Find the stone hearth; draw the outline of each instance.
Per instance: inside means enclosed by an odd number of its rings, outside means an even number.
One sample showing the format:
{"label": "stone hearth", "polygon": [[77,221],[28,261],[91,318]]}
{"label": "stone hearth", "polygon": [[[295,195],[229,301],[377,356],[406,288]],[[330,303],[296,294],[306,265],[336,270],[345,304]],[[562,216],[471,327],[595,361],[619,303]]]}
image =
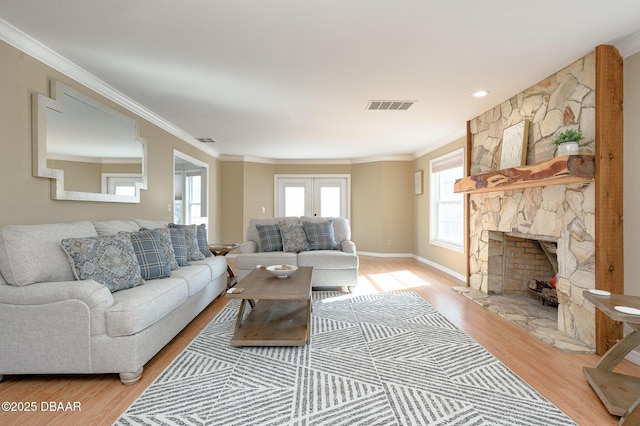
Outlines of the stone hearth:
{"label": "stone hearth", "polygon": [[558,309],[547,305],[543,305],[537,300],[524,296],[511,296],[489,295],[472,289],[468,287],[453,287],[458,292],[506,320],[511,322],[535,337],[565,352],[572,353],[594,353],[594,349],[582,342],[559,331],[557,326],[558,316]]}

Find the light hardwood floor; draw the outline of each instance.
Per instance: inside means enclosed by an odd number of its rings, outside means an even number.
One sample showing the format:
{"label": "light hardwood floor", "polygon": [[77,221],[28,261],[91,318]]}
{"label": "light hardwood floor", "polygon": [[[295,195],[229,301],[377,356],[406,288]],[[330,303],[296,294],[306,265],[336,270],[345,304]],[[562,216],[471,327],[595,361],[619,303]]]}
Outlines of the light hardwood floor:
{"label": "light hardwood floor", "polygon": [[[411,259],[398,259],[361,257],[360,280],[356,292],[401,291],[415,291],[435,307],[453,323],[482,345],[571,417],[580,425],[616,425],[619,419],[609,414],[588,384],[582,372],[582,366],[594,366],[598,359],[595,355],[567,354],[540,341],[452,290],[453,286],[461,285],[460,281]],[[145,366],[143,377],[137,384],[128,387],[121,384],[116,374],[88,376],[6,376],[0,384],[0,402],[6,401],[19,403],[36,402],[37,412],[0,412],[0,425],[111,425],[159,374],[210,321],[228,301],[223,296],[216,300]],[[49,402],[80,404],[80,411],[42,411],[42,406],[49,407]],[[640,376],[640,367],[625,360],[616,371]]]}

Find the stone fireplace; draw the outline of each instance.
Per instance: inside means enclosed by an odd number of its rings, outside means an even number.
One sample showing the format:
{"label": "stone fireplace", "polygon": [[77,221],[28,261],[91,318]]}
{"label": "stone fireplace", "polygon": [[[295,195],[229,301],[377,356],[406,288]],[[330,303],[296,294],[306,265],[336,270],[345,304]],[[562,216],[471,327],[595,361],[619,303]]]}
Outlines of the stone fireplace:
{"label": "stone fireplace", "polygon": [[[494,268],[498,266],[505,270],[504,265],[494,256],[498,246],[497,241],[514,237],[555,242],[557,246],[558,329],[567,335],[581,341],[591,348],[595,347],[595,315],[593,305],[584,302],[582,295],[584,289],[595,289],[595,182],[555,185],[469,194],[469,286],[486,294],[515,294],[523,291],[512,287],[513,277],[508,274],[499,277]],[[472,145],[470,171],[474,175],[500,169],[500,152],[503,130],[526,119],[530,120],[526,164],[536,164],[552,159],[556,148],[550,142],[556,132],[571,128],[579,128],[585,136],[580,148],[581,154],[595,154],[595,54],[592,53],[530,88],[470,121],[469,128]]]}
{"label": "stone fireplace", "polygon": [[595,245],[593,236],[595,232],[595,186],[591,183],[586,185],[559,185],[474,195],[470,195],[470,216],[472,231],[470,238],[470,287],[485,293],[504,293],[505,288],[495,286],[496,278],[490,276],[489,264],[490,240],[499,232],[508,234],[515,233],[536,239],[557,240],[558,281],[558,330],[593,347],[595,343],[594,310],[585,304],[582,295],[583,290],[595,288]]}

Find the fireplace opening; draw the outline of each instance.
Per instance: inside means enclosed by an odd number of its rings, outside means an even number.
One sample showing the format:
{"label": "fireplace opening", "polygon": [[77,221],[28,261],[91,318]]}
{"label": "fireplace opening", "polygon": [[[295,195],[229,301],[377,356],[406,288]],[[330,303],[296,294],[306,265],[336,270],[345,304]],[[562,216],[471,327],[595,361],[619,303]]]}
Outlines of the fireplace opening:
{"label": "fireplace opening", "polygon": [[490,232],[489,238],[488,275],[488,293],[508,296],[531,297],[540,300],[543,305],[558,306],[557,296],[555,289],[555,278],[558,272],[557,247],[557,240],[546,237],[534,237],[512,233]]}

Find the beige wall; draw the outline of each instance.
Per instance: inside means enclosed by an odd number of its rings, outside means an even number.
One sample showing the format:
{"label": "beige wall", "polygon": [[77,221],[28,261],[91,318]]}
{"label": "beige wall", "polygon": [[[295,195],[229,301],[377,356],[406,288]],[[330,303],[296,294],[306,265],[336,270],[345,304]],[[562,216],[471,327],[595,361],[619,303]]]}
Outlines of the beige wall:
{"label": "beige wall", "polygon": [[414,241],[413,222],[414,213],[413,198],[413,167],[411,161],[382,161],[377,162],[354,164],[313,165],[303,164],[269,164],[249,162],[222,162],[223,221],[224,225],[223,234],[225,241],[240,241],[244,239],[249,219],[256,217],[269,217],[274,215],[274,175],[279,174],[350,174],[352,187],[351,212],[352,240],[356,241],[359,251],[378,253],[409,254],[413,252]]}
{"label": "beige wall", "polygon": [[624,179],[624,220],[625,294],[640,296],[640,253],[640,198],[638,187],[640,180],[640,169],[636,163],[640,156],[640,52],[624,59]]}
{"label": "beige wall", "polygon": [[[105,99],[51,68],[3,42],[0,42],[0,58],[2,78],[0,78],[0,151],[0,172],[3,181],[0,187],[0,225],[63,222],[86,219],[91,220],[101,220],[131,218],[144,218],[171,221],[172,215],[168,208],[173,198],[173,150],[176,149],[208,164],[210,177],[209,186],[209,239],[218,239],[220,230],[219,190],[217,181],[219,161],[176,137]],[[53,79],[58,80],[134,118],[138,121],[141,136],[147,140],[148,162],[148,189],[141,191],[141,203],[107,203],[52,200],[50,194],[50,179],[32,177],[31,136],[31,96],[34,92],[49,95],[49,82]]]}
{"label": "beige wall", "polygon": [[352,220],[353,224],[352,239],[356,242],[358,251],[377,253],[387,253],[408,254],[412,253],[414,236],[413,229],[413,170],[411,161],[387,161],[356,164],[352,166]]}
{"label": "beige wall", "polygon": [[415,196],[415,233],[414,248],[413,252],[419,257],[435,263],[464,276],[466,276],[467,261],[464,253],[430,243],[430,185],[429,162],[436,158],[461,148],[466,147],[466,137],[463,137],[415,160],[414,165],[414,171],[424,170],[424,194]]}

